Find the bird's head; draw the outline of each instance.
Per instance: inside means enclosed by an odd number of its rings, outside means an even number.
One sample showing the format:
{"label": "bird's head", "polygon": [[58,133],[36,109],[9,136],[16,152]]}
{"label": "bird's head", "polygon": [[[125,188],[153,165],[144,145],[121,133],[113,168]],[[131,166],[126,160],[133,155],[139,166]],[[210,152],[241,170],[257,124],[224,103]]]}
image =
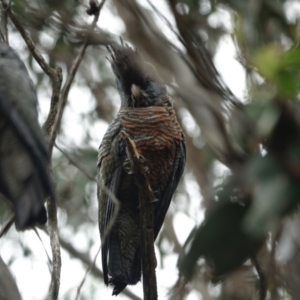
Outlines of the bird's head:
{"label": "bird's head", "polygon": [[119,45],[116,44],[108,46],[108,50],[111,56],[107,59],[110,61],[115,77],[116,84],[121,97],[122,105],[124,107],[138,107],[161,106],[171,106],[170,98],[167,96],[166,87],[158,80],[153,66],[144,61],[140,53],[136,50],[134,50],[126,44]]}

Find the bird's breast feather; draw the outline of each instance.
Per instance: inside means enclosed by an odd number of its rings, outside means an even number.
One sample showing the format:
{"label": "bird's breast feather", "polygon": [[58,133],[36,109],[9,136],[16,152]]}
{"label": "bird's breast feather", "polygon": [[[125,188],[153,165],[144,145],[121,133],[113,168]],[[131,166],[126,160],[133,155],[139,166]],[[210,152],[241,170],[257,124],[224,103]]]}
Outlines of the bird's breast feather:
{"label": "bird's breast feather", "polygon": [[175,143],[179,143],[183,138],[182,130],[176,119],[176,115],[172,107],[148,107],[135,109],[129,108],[123,109],[119,112],[120,116],[120,120],[124,133],[130,137],[135,143],[137,148],[141,153],[145,151],[156,151],[166,149],[172,149],[174,144]]}

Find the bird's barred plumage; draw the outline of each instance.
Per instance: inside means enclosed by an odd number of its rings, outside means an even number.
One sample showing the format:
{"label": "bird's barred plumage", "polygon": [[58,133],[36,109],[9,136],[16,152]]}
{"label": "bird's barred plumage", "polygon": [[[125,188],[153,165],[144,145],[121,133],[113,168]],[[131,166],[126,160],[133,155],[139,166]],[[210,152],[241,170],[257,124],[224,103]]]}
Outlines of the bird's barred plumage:
{"label": "bird's barred plumage", "polygon": [[140,280],[141,270],[140,243],[141,243],[139,199],[138,191],[134,178],[134,173],[127,157],[125,137],[129,137],[134,143],[140,162],[147,177],[154,197],[153,201],[154,209],[154,237],[156,238],[161,228],[172,197],[183,171],[185,163],[185,145],[183,133],[177,121],[170,97],[167,94],[165,86],[156,79],[149,71],[140,54],[125,45],[120,46],[114,45],[109,48],[111,54],[110,61],[116,78],[116,82],[121,98],[121,107],[119,113],[108,129],[99,148],[98,163],[98,174],[99,226],[102,237],[114,213],[114,204],[102,187],[106,187],[116,196],[120,203],[120,210],[110,233],[102,246],[102,261],[105,283],[114,285],[113,294],[117,295],[129,284],[135,284]]}

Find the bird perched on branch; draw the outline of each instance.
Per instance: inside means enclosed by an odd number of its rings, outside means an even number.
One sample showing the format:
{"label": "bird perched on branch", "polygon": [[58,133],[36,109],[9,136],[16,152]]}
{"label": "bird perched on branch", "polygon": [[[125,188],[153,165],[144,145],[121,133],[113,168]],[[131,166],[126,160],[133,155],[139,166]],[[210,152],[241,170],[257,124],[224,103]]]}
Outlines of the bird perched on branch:
{"label": "bird perched on branch", "polygon": [[115,207],[115,203],[107,192],[105,188],[115,195],[119,202],[120,209],[109,233],[102,246],[102,263],[105,283],[114,286],[113,295],[118,295],[126,286],[135,284],[141,279],[141,249],[140,203],[137,184],[135,184],[134,171],[130,163],[125,138],[129,137],[133,141],[138,158],[153,194],[154,218],[153,222],[154,238],[155,240],[161,228],[172,197],[184,169],[186,154],[184,137],[181,129],[177,121],[171,98],[167,94],[166,88],[153,74],[154,68],[144,61],[140,54],[125,44],[108,46],[110,54],[109,60],[113,70],[117,87],[121,98],[121,107],[116,117],[109,127],[100,145],[98,159],[98,181],[99,221],[100,233],[103,238],[113,216]]}
{"label": "bird perched on branch", "polygon": [[5,44],[0,43],[0,192],[8,203],[12,208],[15,214],[14,220],[18,231],[37,224],[45,224],[47,220],[46,211],[44,205],[45,197],[53,194],[52,180],[49,171],[49,156],[42,130],[38,123],[37,114],[37,98],[36,93],[26,68],[24,64],[13,50]]}

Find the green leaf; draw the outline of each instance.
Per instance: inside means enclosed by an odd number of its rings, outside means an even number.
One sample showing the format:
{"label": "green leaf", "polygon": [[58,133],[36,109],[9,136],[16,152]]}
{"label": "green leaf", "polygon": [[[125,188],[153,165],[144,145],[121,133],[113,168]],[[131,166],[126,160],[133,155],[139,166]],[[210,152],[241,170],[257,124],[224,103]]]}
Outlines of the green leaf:
{"label": "green leaf", "polygon": [[279,75],[277,80],[276,81],[278,90],[283,96],[291,98],[295,98],[298,95],[299,91],[299,86],[298,82],[299,78],[298,73],[298,69],[296,72],[291,70],[283,70]]}
{"label": "green leaf", "polygon": [[283,51],[280,45],[276,44],[271,44],[261,48],[254,56],[253,61],[258,70],[261,75],[270,80],[274,80],[276,77],[278,73],[281,68],[282,64],[281,62],[283,54]]}
{"label": "green leaf", "polygon": [[197,261],[200,257],[204,257],[206,261],[211,267],[216,281],[217,277],[233,270],[238,267],[252,255],[254,255],[259,248],[263,240],[263,237],[258,238],[250,236],[244,231],[243,224],[244,217],[250,207],[231,202],[222,203],[197,230],[189,250],[179,266],[181,274],[188,279],[192,277],[196,269]]}
{"label": "green leaf", "polygon": [[250,161],[248,167],[244,170],[248,178],[248,186],[252,186],[253,192],[253,203],[245,219],[245,227],[246,231],[255,236],[260,236],[270,230],[277,226],[282,216],[294,210],[299,202],[299,198],[298,196],[300,192],[297,181],[291,179],[285,171],[285,169],[281,167],[275,159],[268,154],[264,157],[257,157]]}
{"label": "green leaf", "polygon": [[282,60],[282,65],[286,67],[291,67],[297,69],[299,69],[300,67],[300,49],[296,48],[291,48],[289,51],[288,50]]}

